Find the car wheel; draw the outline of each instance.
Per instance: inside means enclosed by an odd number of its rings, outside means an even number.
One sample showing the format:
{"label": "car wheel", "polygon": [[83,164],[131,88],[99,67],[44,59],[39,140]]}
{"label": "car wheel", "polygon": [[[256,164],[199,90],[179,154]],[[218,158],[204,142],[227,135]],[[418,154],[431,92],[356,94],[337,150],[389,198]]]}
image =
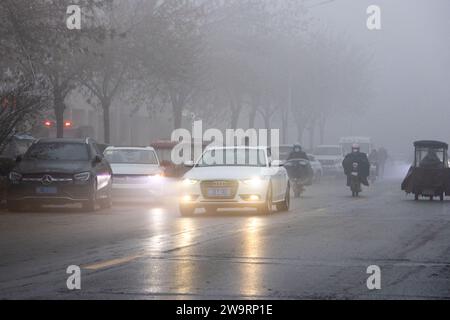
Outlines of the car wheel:
{"label": "car wheel", "polygon": [[19,201],[14,201],[10,200],[8,201],[7,202],[7,209],[11,212],[20,212],[24,209]]}
{"label": "car wheel", "polygon": [[269,185],[266,197],[266,201],[259,207],[258,208],[258,212],[265,215],[270,214],[272,211],[272,204],[273,206],[272,197],[272,187],[273,186]]}
{"label": "car wheel", "polygon": [[100,200],[100,207],[103,209],[110,209],[112,206],[112,195],[111,186],[109,186],[108,189],[106,196],[106,198]]}
{"label": "car wheel", "polygon": [[194,214],[195,208],[193,206],[182,204],[180,204],[179,209],[181,216],[192,216]]}
{"label": "car wheel", "polygon": [[278,211],[288,211],[290,207],[290,186],[288,183],[287,187],[284,201],[276,204],[276,207]]}
{"label": "car wheel", "polygon": [[93,187],[93,191],[91,195],[91,198],[87,201],[82,203],[82,208],[84,211],[91,212],[95,211],[97,206],[97,181],[95,181]]}

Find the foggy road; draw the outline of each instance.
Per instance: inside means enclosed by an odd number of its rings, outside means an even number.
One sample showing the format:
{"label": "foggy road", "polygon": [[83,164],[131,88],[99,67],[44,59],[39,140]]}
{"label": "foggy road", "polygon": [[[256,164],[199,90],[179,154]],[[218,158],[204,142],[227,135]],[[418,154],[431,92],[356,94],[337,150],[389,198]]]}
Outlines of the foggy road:
{"label": "foggy road", "polygon": [[[73,209],[56,209],[26,213],[10,213],[0,210],[0,299],[34,298],[69,299],[274,299],[379,299],[450,298],[450,201],[415,201],[401,192],[398,179],[379,181],[363,192],[361,198],[353,198],[342,180],[329,178],[310,187],[300,199],[293,199],[290,212],[262,216],[249,212],[221,212],[207,216],[200,214],[193,217],[180,217],[174,198],[169,196],[158,202],[146,204],[118,203],[110,210],[86,213]],[[70,265],[79,265],[81,269],[81,290],[68,291],[66,268]],[[365,271],[372,264],[381,268],[381,290],[369,290],[365,284],[369,275]]]}

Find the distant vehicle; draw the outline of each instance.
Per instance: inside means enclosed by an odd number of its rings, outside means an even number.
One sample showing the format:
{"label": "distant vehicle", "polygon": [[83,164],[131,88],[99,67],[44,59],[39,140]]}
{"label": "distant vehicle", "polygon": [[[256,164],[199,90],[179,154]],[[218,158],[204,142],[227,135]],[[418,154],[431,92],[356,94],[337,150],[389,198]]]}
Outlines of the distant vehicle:
{"label": "distant vehicle", "polygon": [[97,204],[106,208],[111,206],[111,176],[112,172],[110,166],[98,149],[94,140],[88,139],[41,139],[32,144],[24,155],[17,157],[16,165],[9,174],[7,197],[7,206],[10,211],[20,211],[27,205],[81,203],[85,210],[92,211],[96,209]]}
{"label": "distant vehicle", "polygon": [[353,143],[354,144],[358,144],[360,147],[360,152],[366,153],[366,155],[369,155],[371,151],[373,146],[371,138],[369,137],[351,136],[347,136],[349,137],[341,137],[339,143],[343,151],[343,155],[345,156],[347,154],[351,152]]}
{"label": "distant vehicle", "polygon": [[339,145],[318,145],[314,151],[314,155],[315,159],[319,161],[322,167],[322,173],[325,174],[338,175],[342,174],[342,162],[344,158],[342,147]]}
{"label": "distant vehicle", "polygon": [[164,174],[164,169],[160,166],[159,159],[153,147],[118,147],[110,146],[105,149],[104,154],[111,166],[113,174],[113,195],[120,197],[124,196],[128,197],[143,196],[148,196],[161,193],[162,181]]}
{"label": "distant vehicle", "polygon": [[310,163],[311,167],[313,170],[313,179],[315,182],[319,182],[320,181],[323,174],[323,169],[321,164],[320,161],[317,160],[314,155],[310,154],[308,154],[308,156]]}
{"label": "distant vehicle", "polygon": [[437,195],[442,202],[445,195],[450,195],[450,170],[448,160],[448,144],[440,141],[423,140],[414,142],[415,151],[414,161],[401,185],[401,189],[408,193],[413,193],[417,201],[420,196],[427,197],[431,200]]}
{"label": "distant vehicle", "polygon": [[157,154],[160,161],[161,166],[164,167],[165,172],[165,176],[170,177],[175,177],[179,178],[183,176],[188,170],[184,165],[177,165],[172,163],[171,154],[173,148],[178,145],[179,146],[182,144],[190,144],[192,149],[191,153],[192,157],[191,160],[194,161],[193,156],[195,147],[201,144],[202,150],[203,152],[207,146],[212,141],[203,141],[200,143],[195,141],[187,142],[181,142],[176,141],[164,140],[153,141],[150,145],[154,148],[154,149]]}
{"label": "distant vehicle", "polygon": [[289,211],[290,199],[290,186],[286,171],[281,165],[279,160],[270,161],[267,147],[246,147],[215,147],[207,148],[197,162],[187,161],[185,165],[193,168],[185,174],[182,181],[181,192],[182,192],[179,206],[181,215],[186,216],[193,215],[195,208],[204,208],[208,212],[214,212],[219,208],[256,208],[260,214],[271,214],[273,203],[279,211]]}
{"label": "distant vehicle", "polygon": [[310,161],[305,159],[299,158],[294,158],[285,161],[283,166],[284,166],[287,172],[292,189],[296,198],[300,197],[301,193],[305,190],[305,186],[312,184],[313,176],[313,169],[311,168]]}

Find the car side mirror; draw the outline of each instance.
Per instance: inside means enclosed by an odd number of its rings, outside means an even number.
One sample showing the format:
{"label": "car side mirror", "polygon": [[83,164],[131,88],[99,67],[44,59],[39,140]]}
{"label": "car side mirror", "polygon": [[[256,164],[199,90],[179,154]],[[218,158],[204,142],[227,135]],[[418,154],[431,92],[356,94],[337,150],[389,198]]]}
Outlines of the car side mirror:
{"label": "car side mirror", "polygon": [[23,156],[21,155],[19,155],[17,156],[15,161],[18,163],[22,161],[23,160]]}
{"label": "car side mirror", "polygon": [[102,162],[103,158],[101,156],[97,155],[96,155],[93,160],[94,163],[97,164]]}
{"label": "car side mirror", "polygon": [[184,162],[184,166],[187,167],[192,167],[194,166],[194,162],[192,160],[188,160]]}
{"label": "car side mirror", "polygon": [[272,167],[280,167],[284,166],[284,165],[283,161],[279,160],[272,160],[274,161],[270,161],[272,162],[270,163]]}

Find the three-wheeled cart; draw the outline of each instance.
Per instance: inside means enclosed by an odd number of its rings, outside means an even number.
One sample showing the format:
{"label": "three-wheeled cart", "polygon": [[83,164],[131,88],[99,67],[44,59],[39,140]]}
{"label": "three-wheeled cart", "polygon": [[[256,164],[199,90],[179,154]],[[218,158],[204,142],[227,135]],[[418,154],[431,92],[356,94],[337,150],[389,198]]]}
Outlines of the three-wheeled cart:
{"label": "three-wheeled cart", "polygon": [[450,169],[448,163],[448,144],[441,141],[423,140],[414,142],[415,153],[414,156],[414,161],[402,183],[401,187],[405,192],[414,194],[416,201],[421,197],[428,197],[431,201],[435,197],[439,197],[442,202],[444,197],[450,195]]}

